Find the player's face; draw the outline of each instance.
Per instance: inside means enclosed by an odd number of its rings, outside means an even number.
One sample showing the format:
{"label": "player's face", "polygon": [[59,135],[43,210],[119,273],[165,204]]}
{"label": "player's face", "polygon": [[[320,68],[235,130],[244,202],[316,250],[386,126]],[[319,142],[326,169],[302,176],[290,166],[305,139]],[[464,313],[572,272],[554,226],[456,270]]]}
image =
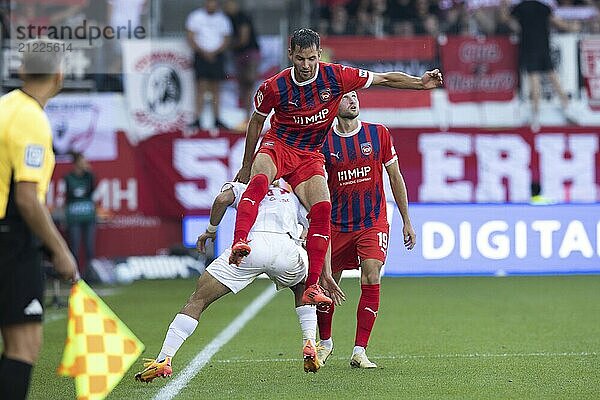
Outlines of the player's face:
{"label": "player's face", "polygon": [[317,49],[314,45],[310,48],[300,49],[298,45],[293,50],[289,48],[289,57],[293,65],[295,71],[295,75],[300,82],[308,80],[315,76],[318,65],[321,55],[321,49]]}
{"label": "player's face", "polygon": [[343,97],[340,103],[338,110],[338,116],[342,118],[349,119],[353,119],[358,116],[360,111],[359,102],[356,92],[352,91],[353,92],[346,93]]}

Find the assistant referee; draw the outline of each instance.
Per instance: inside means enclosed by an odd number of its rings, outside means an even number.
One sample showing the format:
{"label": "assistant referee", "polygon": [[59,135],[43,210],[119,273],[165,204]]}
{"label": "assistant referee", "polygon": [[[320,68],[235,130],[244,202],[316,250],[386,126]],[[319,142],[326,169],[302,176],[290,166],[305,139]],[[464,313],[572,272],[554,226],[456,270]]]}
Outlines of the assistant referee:
{"label": "assistant referee", "polygon": [[48,250],[55,268],[62,277],[74,281],[78,278],[75,260],[53,222],[45,203],[46,192],[53,172],[55,162],[52,147],[52,135],[50,125],[43,109],[48,100],[61,90],[63,79],[62,67],[64,55],[58,52],[39,52],[40,49],[61,49],[59,42],[38,38],[26,45],[20,72],[23,87],[0,97],[0,327],[3,343],[3,349],[0,361],[0,400],[26,399],[33,365],[39,354],[42,342],[43,290],[43,278],[41,266],[42,245]]}

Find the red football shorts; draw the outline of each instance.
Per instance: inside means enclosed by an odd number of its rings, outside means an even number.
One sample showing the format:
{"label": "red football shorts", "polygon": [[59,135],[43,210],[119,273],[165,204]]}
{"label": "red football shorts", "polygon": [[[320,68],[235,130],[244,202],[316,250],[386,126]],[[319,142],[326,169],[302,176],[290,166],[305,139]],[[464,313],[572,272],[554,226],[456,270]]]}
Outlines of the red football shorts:
{"label": "red football shorts", "polygon": [[287,145],[280,141],[265,137],[262,142],[258,152],[269,155],[278,170],[275,179],[282,178],[294,189],[298,185],[303,182],[316,175],[325,176],[324,161],[324,155],[318,150],[310,151],[298,149]]}
{"label": "red football shorts", "polygon": [[331,244],[332,246],[332,272],[338,272],[344,270],[358,269],[361,261],[368,259],[375,259],[385,263],[387,253],[389,233],[389,224],[381,225],[358,231],[350,232],[341,232],[332,230]]}

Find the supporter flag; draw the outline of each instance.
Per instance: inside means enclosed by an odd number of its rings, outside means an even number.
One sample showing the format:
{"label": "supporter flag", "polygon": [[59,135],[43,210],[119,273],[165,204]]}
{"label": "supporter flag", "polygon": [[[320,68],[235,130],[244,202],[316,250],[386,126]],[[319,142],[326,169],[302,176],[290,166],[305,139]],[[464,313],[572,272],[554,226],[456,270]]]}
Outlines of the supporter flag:
{"label": "supporter flag", "polygon": [[80,280],[77,284],[73,285],[69,299],[68,332],[62,361],[57,371],[59,375],[75,377],[77,400],[103,400],[117,384],[144,349],[144,345],[110,309],[84,281]]}

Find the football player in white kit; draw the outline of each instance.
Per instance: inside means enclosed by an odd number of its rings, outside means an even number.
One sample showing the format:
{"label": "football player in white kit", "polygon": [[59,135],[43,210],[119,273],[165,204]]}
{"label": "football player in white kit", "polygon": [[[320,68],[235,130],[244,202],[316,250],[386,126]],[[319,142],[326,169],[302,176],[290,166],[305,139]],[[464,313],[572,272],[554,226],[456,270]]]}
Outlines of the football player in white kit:
{"label": "football player in white kit", "polygon": [[[265,197],[259,205],[258,217],[249,235],[251,252],[240,266],[228,263],[231,250],[227,250],[211,263],[197,281],[196,289],[189,299],[187,303],[175,317],[168,329],[161,351],[155,360],[147,360],[142,371],[135,375],[135,379],[142,382],[149,382],[160,376],[164,377],[172,374],[171,359],[186,339],[194,332],[201,314],[211,303],[230,292],[237,293],[251,283],[255,278],[264,273],[273,281],[278,289],[289,287],[294,292],[296,310],[302,331],[303,343],[304,371],[317,372],[320,367],[315,345],[317,319],[316,314],[316,306],[303,304],[301,299],[303,293],[307,267],[302,255],[303,250],[301,246],[304,231],[308,226],[305,210],[293,193],[277,185],[271,185]],[[210,214],[210,223],[206,231],[198,238],[197,247],[200,252],[204,252],[206,240],[216,238],[216,227],[222,219],[228,206],[236,207],[242,201],[252,201],[241,197],[247,185],[237,182],[230,182],[225,184],[213,203]],[[333,296],[343,296],[340,291]]]}

